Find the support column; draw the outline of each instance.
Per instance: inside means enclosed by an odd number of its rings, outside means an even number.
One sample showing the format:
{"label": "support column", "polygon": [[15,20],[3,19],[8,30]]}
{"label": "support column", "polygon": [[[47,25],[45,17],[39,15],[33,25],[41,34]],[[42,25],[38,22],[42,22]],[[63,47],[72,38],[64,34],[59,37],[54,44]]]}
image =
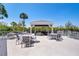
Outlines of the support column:
{"label": "support column", "polygon": [[30,28],[30,34],[32,34],[32,25]]}
{"label": "support column", "polygon": [[30,34],[32,34],[32,29],[33,25],[31,25],[30,30]]}
{"label": "support column", "polygon": [[[52,27],[51,32],[53,32],[53,30],[52,26],[50,24],[49,26],[51,29]],[[48,34],[49,36],[49,31]]]}
{"label": "support column", "polygon": [[52,34],[53,32],[53,27],[51,25],[52,29]]}
{"label": "support column", "polygon": [[[49,34],[49,29],[48,31],[48,36]],[[50,27],[50,25],[47,26]]]}
{"label": "support column", "polygon": [[[36,27],[34,32],[35,34],[36,36]],[[35,26],[34,25],[34,27],[35,27]]]}

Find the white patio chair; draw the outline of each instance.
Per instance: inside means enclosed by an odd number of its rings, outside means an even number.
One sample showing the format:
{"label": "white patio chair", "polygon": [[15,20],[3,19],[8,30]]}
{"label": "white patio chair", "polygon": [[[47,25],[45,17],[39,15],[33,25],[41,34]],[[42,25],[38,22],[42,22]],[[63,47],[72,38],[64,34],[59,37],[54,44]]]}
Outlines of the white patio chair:
{"label": "white patio chair", "polygon": [[21,49],[25,43],[25,45],[26,47],[30,47],[31,45],[32,38],[28,36],[23,36],[22,38],[21,45]]}

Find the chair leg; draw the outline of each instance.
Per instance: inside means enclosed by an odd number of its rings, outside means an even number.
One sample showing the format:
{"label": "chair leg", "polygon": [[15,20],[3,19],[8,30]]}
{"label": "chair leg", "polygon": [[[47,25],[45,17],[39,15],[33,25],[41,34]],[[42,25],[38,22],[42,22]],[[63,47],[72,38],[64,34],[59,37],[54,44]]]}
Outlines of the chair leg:
{"label": "chair leg", "polygon": [[19,45],[19,40],[16,40],[16,45]]}
{"label": "chair leg", "polygon": [[23,48],[23,43],[21,41],[21,48]]}
{"label": "chair leg", "polygon": [[16,39],[16,45],[19,45],[17,43],[18,41]]}

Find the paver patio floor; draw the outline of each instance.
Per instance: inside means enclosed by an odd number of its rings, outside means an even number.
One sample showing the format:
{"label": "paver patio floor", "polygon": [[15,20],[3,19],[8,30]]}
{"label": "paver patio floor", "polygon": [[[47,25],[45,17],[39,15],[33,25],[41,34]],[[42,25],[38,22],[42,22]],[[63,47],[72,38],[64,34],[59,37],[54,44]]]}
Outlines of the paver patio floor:
{"label": "paver patio floor", "polygon": [[11,56],[79,56],[79,40],[73,39],[66,37],[63,36],[63,40],[62,41],[50,40],[49,39],[47,36],[37,36],[37,40],[41,42],[37,43],[36,44],[35,42],[34,47],[32,47],[26,48],[28,47],[24,48],[20,48],[22,47],[20,45],[16,45],[16,40],[15,39],[13,40],[7,40],[7,50],[8,54],[6,55]]}

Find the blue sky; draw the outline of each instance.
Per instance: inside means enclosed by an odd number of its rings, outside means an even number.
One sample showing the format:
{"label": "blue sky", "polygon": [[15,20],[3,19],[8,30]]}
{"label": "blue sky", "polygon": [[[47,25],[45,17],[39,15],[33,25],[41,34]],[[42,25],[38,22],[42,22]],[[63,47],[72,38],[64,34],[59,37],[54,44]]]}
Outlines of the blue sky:
{"label": "blue sky", "polygon": [[30,26],[30,22],[37,20],[44,20],[51,21],[55,26],[64,25],[67,21],[71,21],[74,25],[78,25],[79,27],[79,21],[78,23],[79,19],[79,4],[75,3],[76,4],[72,4],[64,3],[66,4],[62,3],[36,3],[38,4],[34,3],[36,4],[32,3],[6,3],[5,5],[4,3],[6,10],[7,8],[7,11],[9,16],[6,20],[6,17],[5,20],[4,18],[5,22],[9,23],[13,21],[18,22],[22,19],[19,18],[19,14],[23,12],[24,12],[29,15],[27,16],[30,18],[26,19],[26,26]]}

